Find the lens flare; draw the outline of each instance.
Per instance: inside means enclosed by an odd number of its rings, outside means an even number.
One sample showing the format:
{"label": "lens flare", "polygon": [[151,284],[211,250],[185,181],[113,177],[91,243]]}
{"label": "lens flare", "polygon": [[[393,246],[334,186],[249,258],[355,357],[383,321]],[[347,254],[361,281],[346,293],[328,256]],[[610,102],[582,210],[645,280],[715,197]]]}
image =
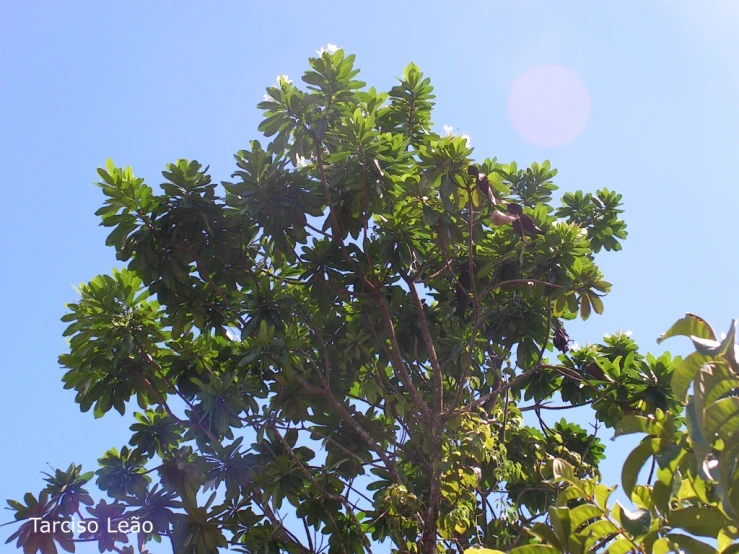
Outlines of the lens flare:
{"label": "lens flare", "polygon": [[586,87],[577,74],[563,67],[556,65],[545,65],[530,69],[519,77],[511,88],[508,99],[508,110],[511,121],[517,132],[525,139],[539,146],[546,147],[554,147],[566,145],[578,137],[586,126],[590,113],[591,101]]}

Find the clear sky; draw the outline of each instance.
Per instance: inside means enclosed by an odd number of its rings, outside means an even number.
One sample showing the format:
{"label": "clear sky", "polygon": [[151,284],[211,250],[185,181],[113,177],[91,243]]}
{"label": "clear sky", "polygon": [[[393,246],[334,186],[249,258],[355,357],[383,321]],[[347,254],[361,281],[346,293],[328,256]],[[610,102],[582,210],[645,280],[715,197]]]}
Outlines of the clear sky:
{"label": "clear sky", "polygon": [[[622,252],[602,254],[597,262],[614,288],[602,315],[568,328],[578,343],[597,340],[605,333],[629,329],[644,349],[661,352],[654,340],[686,311],[696,312],[724,331],[739,312],[735,218],[739,196],[737,161],[739,150],[739,5],[731,0],[627,2],[474,1],[274,2],[36,2],[4,2],[0,24],[0,145],[2,208],[0,223],[0,343],[2,347],[0,500],[41,489],[40,471],[75,461],[92,470],[103,451],[125,444],[132,417],[111,412],[101,421],[79,411],[72,392],[62,390],[57,356],[66,349],[60,321],[65,302],[76,300],[72,286],[110,270],[116,261],[94,214],[104,197],[92,183],[107,156],[158,185],[164,165],[179,158],[198,159],[221,181],[234,169],[232,155],[258,136],[259,113],[255,107],[278,73],[298,80],[315,50],[332,42],[355,54],[364,82],[388,90],[410,60],[431,77],[437,93],[436,125],[449,125],[470,135],[477,159],[492,157],[521,164],[548,159],[560,170],[556,182],[562,190],[612,188],[624,194],[629,236]],[[609,442],[605,481],[615,484],[628,441]],[[676,338],[663,346],[685,354],[688,345]],[[1,544],[10,533],[0,528]],[[92,545],[77,552],[97,552]]]}

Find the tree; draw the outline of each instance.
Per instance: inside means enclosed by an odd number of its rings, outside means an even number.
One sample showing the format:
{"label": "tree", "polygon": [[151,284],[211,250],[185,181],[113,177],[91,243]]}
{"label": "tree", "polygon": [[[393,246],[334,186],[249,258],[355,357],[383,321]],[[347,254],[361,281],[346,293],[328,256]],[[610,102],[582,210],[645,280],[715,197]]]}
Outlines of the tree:
{"label": "tree", "polygon": [[[659,554],[688,552],[692,554],[739,553],[739,374],[739,347],[735,344],[737,321],[733,322],[730,332],[719,342],[711,326],[698,316],[688,314],[670,328],[658,341],[677,335],[689,336],[697,350],[676,365],[671,378],[672,392],[685,407],[684,418],[659,409],[649,416],[627,415],[617,425],[616,435],[642,433],[646,435],[626,459],[622,473],[623,488],[636,507],[632,512],[617,503],[610,507],[607,500],[616,487],[607,487],[594,478],[579,478],[575,467],[563,459],[554,459],[552,466],[553,478],[548,482],[562,486],[555,501],[548,509],[548,523],[537,522],[526,531],[538,540],[536,545],[518,546],[509,551],[515,554],[551,552],[578,554],[599,551],[615,554],[634,552]],[[637,484],[640,472],[651,458],[651,466],[646,484]],[[497,554],[499,550],[471,548],[469,554]]]}
{"label": "tree", "polygon": [[[136,411],[129,445],[106,451],[95,474],[76,465],[48,474],[44,491],[9,503],[19,527],[11,537],[26,552],[74,551],[73,535],[99,544],[100,551],[135,552],[125,532],[133,528],[140,552],[149,541],[169,540],[175,553],[207,554],[227,547],[239,552],[362,553],[383,542],[404,553],[490,548],[528,552],[584,552],[561,541],[578,533],[574,514],[565,526],[562,495],[583,505],[603,497],[597,466],[605,450],[597,435],[565,419],[548,426],[540,414],[545,409],[591,405],[601,427],[658,433],[677,427],[684,394],[674,394],[673,371],[689,359],[643,356],[631,338],[618,332],[601,343],[571,350],[565,322],[603,311],[602,298],[610,289],[594,262],[596,252],[620,250],[626,231],[620,216],[621,195],[608,191],[566,193],[556,208],[552,200],[556,171],[546,162],[525,168],[476,157],[464,136],[440,136],[432,131],[433,87],[416,66],[410,63],[396,87],[383,94],[357,80],[354,58],[337,49],[310,59],[302,91],[284,76],[266,92],[260,129],[271,141],[265,148],[258,140],[237,154],[233,182],[214,183],[200,162],[181,160],[167,166],[160,192],[111,162],[98,171],[106,201],[97,213],[111,232],[106,242],[128,266],[80,285],[80,300],[67,306],[69,352],[60,356],[66,389],[74,389],[81,409],[102,418],[109,410]],[[651,442],[630,460],[644,460],[668,442]],[[109,497],[96,503],[85,488],[95,476],[95,486]],[[599,512],[580,510],[584,522],[612,514],[598,503]],[[523,424],[526,410],[537,414],[540,429]],[[602,525],[598,547],[614,535]]]}

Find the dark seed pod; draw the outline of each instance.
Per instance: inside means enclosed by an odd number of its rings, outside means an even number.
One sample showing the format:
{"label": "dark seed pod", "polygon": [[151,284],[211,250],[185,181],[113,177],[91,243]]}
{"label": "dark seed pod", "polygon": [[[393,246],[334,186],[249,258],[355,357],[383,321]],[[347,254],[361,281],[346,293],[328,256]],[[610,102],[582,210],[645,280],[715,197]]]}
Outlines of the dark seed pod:
{"label": "dark seed pod", "polygon": [[509,224],[516,220],[515,216],[508,215],[496,209],[492,212],[490,217],[491,221],[494,225],[500,225]]}
{"label": "dark seed pod", "polygon": [[519,215],[519,216],[523,214],[523,209],[519,204],[513,203],[508,203],[506,207],[508,212],[512,214]]}
{"label": "dark seed pod", "polygon": [[512,226],[517,233],[522,236],[525,234],[536,235],[541,235],[545,234],[534,222],[528,215],[523,214],[518,217],[516,221],[512,222]]}
{"label": "dark seed pod", "polygon": [[490,187],[487,175],[484,173],[480,172],[477,166],[472,165],[468,167],[468,174],[476,179],[476,185],[481,194],[487,198],[493,206],[497,205],[497,201]]}
{"label": "dark seed pod", "polygon": [[569,345],[570,340],[568,335],[566,331],[563,327],[560,327],[554,331],[553,343],[554,347],[562,353],[566,353],[570,350]]}

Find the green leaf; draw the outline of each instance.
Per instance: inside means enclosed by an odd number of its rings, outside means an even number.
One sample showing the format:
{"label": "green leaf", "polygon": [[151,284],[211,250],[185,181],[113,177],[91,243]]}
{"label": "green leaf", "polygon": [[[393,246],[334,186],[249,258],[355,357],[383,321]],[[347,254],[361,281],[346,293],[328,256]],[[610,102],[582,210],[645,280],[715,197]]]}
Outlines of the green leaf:
{"label": "green leaf", "polygon": [[571,484],[575,485],[580,481],[575,477],[574,467],[567,462],[557,457],[552,464],[552,468],[555,479],[565,481]]}
{"label": "green leaf", "polygon": [[674,528],[680,528],[688,532],[693,535],[716,538],[719,532],[728,522],[721,512],[717,509],[709,506],[705,507],[696,506],[692,506],[670,512],[667,518],[667,524]]}
{"label": "green leaf", "polygon": [[577,533],[585,539],[583,551],[588,552],[593,545],[600,542],[610,535],[617,534],[619,531],[617,527],[610,521],[606,520],[601,520],[588,525],[581,532]]}
{"label": "green leaf", "polygon": [[632,552],[634,546],[632,541],[626,538],[617,539],[609,545],[604,554],[626,554]]}
{"label": "green leaf", "polygon": [[697,408],[696,397],[692,397],[689,401],[686,407],[686,422],[692,443],[692,447],[699,461],[703,460],[710,450],[711,446],[703,433],[702,424],[702,411]]}
{"label": "green leaf", "polygon": [[556,507],[550,506],[548,509],[550,520],[554,531],[561,545],[568,546],[570,541],[572,529],[570,519],[570,510],[565,507]]}
{"label": "green leaf", "polygon": [[643,416],[628,415],[623,418],[616,426],[614,438],[619,436],[637,433],[644,433],[660,437],[662,429],[662,423],[658,421],[652,416],[647,417]]}
{"label": "green leaf", "polygon": [[622,482],[626,495],[631,496],[637,481],[639,473],[647,460],[651,457],[656,450],[659,443],[659,439],[645,439],[629,454],[624,464],[622,471]]}
{"label": "green leaf", "polygon": [[704,429],[708,439],[712,440],[714,436],[718,436],[726,440],[734,433],[739,430],[739,398],[735,397],[729,397],[717,401],[712,404],[706,409],[704,419]]}
{"label": "green leaf", "polygon": [[716,554],[716,548],[696,539],[683,534],[669,533],[666,537],[670,540],[676,543],[683,549],[691,554]]}
{"label": "green leaf", "polygon": [[604,309],[603,303],[601,299],[598,295],[594,294],[590,294],[588,297],[596,314],[602,314]]}
{"label": "green leaf", "polygon": [[657,540],[654,544],[652,548],[652,554],[668,554],[672,552],[669,541],[668,539],[663,537]]}
{"label": "green leaf", "polygon": [[509,554],[561,554],[561,550],[552,546],[537,544],[535,545],[528,545],[524,546],[516,547],[509,551]]}
{"label": "green leaf", "polygon": [[686,399],[689,388],[698,372],[703,365],[715,359],[713,356],[708,356],[699,352],[693,352],[685,358],[676,366],[672,376],[671,384],[673,393],[678,400],[684,403]]}
{"label": "green leaf", "polygon": [[739,459],[739,432],[736,432],[725,441],[725,447],[719,456],[719,484],[723,492],[722,497],[722,505],[727,514],[737,520],[739,520],[739,503],[731,492],[739,489],[739,474],[737,462]]}
{"label": "green leaf", "polygon": [[597,484],[595,490],[595,497],[596,505],[603,510],[607,510],[607,505],[608,499],[612,493],[615,489],[615,487],[607,487],[601,484]]}
{"label": "green leaf", "polygon": [[584,490],[580,487],[575,485],[571,485],[564,490],[558,494],[555,504],[555,506],[562,507],[566,507],[571,500],[581,500],[587,495]]}
{"label": "green leaf", "polygon": [[670,337],[679,336],[693,336],[706,339],[715,340],[716,336],[710,325],[703,319],[698,316],[688,312],[685,316],[673,324],[661,337],[656,340],[658,344]]}
{"label": "green leaf", "polygon": [[718,362],[704,365],[700,371],[700,378],[698,386],[695,392],[696,396],[700,396],[700,403],[706,408],[720,399],[726,397],[731,394],[734,390],[739,389],[739,380],[736,375],[730,367],[723,363]]}
{"label": "green leaf", "polygon": [[726,337],[720,342],[712,339],[708,339],[696,336],[690,336],[697,351],[708,356],[722,356],[729,354],[731,359],[735,359],[734,347],[736,338],[737,326],[737,320],[733,320],[730,330]]}
{"label": "green leaf", "polygon": [[573,529],[576,530],[586,522],[592,519],[600,518],[604,515],[603,510],[591,504],[584,504],[573,508],[570,512],[571,524]]}
{"label": "green leaf", "polygon": [[582,320],[587,320],[591,313],[591,308],[589,300],[589,296],[583,294],[580,299],[580,316]]}
{"label": "green leaf", "polygon": [[532,528],[528,530],[529,533],[539,539],[547,542],[551,545],[561,549],[562,545],[556,535],[549,526],[542,523],[535,523]]}

